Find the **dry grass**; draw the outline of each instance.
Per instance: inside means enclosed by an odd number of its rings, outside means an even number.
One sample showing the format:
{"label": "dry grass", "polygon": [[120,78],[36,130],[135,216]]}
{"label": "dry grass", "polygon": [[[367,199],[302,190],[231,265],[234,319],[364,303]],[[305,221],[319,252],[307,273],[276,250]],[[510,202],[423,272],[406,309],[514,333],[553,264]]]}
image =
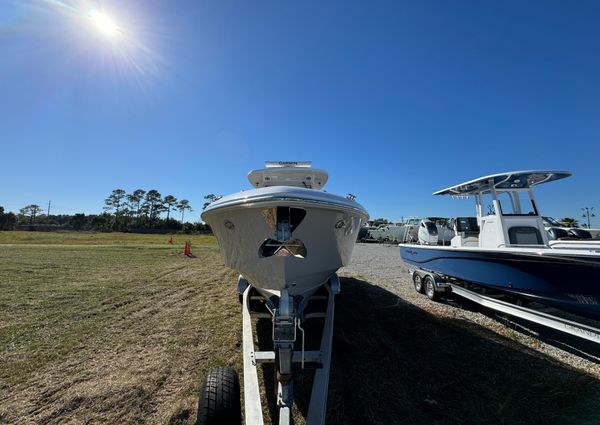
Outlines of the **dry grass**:
{"label": "dry grass", "polygon": [[224,268],[216,248],[195,249],[196,259],[174,255],[168,250],[125,246],[121,248],[89,248],[13,246],[0,248],[0,422],[49,424],[69,422],[138,423],[190,423],[194,421],[199,383],[209,367],[227,364],[240,368],[241,360],[238,344],[240,340],[239,309],[235,292],[235,274]]}
{"label": "dry grass", "polygon": [[171,237],[173,238],[174,246],[183,246],[186,241],[190,241],[193,246],[200,246],[204,245],[215,246],[215,240],[213,236],[209,235],[202,235],[168,234],[164,235],[110,232],[39,232],[17,231],[0,231],[0,244],[69,245],[92,245],[97,246],[101,245],[105,246],[124,245],[146,245],[170,247],[167,243]]}
{"label": "dry grass", "polygon": [[[218,365],[231,365],[241,371],[241,316],[234,285],[236,274],[224,267],[213,238],[205,238],[192,249],[199,258],[188,258],[171,254],[181,248],[162,248],[157,235],[143,241],[127,239],[131,235],[111,234],[113,241],[101,241],[102,248],[90,246],[83,235],[67,235],[60,245],[39,245],[35,235],[26,235],[34,245],[0,245],[0,423],[153,423],[159,424],[194,423],[199,383],[208,369]],[[384,289],[358,279],[343,278],[343,292],[336,302],[336,316],[327,424],[594,424],[599,422],[600,384],[594,377],[564,366],[483,327],[456,319],[440,319],[409,304]],[[297,425],[302,424],[306,412],[310,375],[297,380],[298,404],[294,414]],[[269,341],[269,323],[265,323],[261,339]],[[265,368],[263,382],[273,382],[269,369]],[[0,233],[0,241],[15,237]],[[40,233],[40,239],[56,237]]]}

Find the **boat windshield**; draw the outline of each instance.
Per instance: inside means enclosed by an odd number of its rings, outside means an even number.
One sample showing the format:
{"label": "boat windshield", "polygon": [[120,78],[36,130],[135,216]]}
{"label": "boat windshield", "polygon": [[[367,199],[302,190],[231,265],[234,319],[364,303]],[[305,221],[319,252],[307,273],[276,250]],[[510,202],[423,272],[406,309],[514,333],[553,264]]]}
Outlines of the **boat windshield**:
{"label": "boat windshield", "polygon": [[441,217],[429,217],[429,220],[436,224],[437,226],[448,227],[449,227],[449,219]]}
{"label": "boat windshield", "polygon": [[505,216],[526,215],[538,215],[537,210],[533,201],[525,191],[508,191],[506,192],[498,192],[497,198],[500,205],[501,214]]}

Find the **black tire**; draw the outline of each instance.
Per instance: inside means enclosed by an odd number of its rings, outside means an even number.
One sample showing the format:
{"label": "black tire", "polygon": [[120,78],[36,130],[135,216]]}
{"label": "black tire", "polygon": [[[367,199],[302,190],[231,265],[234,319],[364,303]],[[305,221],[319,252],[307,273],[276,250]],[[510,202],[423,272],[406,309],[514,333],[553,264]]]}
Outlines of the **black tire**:
{"label": "black tire", "polygon": [[227,367],[219,367],[208,372],[201,389],[198,407],[198,411],[196,425],[241,425],[241,419],[240,386],[237,374],[233,368]]}
{"label": "black tire", "polygon": [[439,294],[437,290],[436,289],[435,281],[434,280],[430,275],[426,275],[423,279],[423,284],[425,289],[425,293],[428,298],[433,301],[437,301],[439,298]]}
{"label": "black tire", "polygon": [[419,274],[415,272],[413,274],[413,281],[416,292],[423,294],[425,293],[425,289],[423,283],[423,277]]}

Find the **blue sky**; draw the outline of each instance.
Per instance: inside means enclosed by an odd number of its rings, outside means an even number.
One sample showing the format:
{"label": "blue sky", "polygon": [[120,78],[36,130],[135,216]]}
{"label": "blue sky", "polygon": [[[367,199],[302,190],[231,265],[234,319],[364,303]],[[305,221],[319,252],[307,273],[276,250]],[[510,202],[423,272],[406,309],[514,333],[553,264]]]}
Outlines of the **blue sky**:
{"label": "blue sky", "polygon": [[[573,177],[539,188],[537,195],[543,213],[556,216],[580,216],[580,206],[600,206],[598,190],[600,176],[600,2],[519,1],[315,2],[258,1],[111,1],[3,0],[0,8],[0,155],[4,178],[0,191],[0,205],[14,211],[30,203],[45,205],[52,199],[54,213],[98,213],[111,189],[158,189],[161,193],[189,199],[198,215],[205,193],[227,194],[248,187],[245,173],[269,160],[312,160],[315,167],[329,170],[328,191],[341,194],[352,192],[373,216],[399,220],[402,216],[474,214],[472,202],[433,197],[431,192],[469,179],[506,170],[547,168],[573,171]],[[110,39],[96,29],[89,13],[95,9],[115,19],[120,32]]]}

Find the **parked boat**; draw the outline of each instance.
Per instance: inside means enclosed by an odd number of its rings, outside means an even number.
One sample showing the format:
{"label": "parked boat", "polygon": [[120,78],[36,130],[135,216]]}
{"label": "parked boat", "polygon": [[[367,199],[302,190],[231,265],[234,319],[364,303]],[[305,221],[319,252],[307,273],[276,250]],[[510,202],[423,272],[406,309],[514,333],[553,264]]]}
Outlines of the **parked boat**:
{"label": "parked boat", "polygon": [[240,192],[224,197],[209,205],[201,216],[211,227],[216,236],[227,266],[240,271],[247,280],[261,289],[277,292],[286,288],[290,295],[303,294],[323,284],[336,270],[349,262],[362,221],[368,218],[367,212],[360,204],[348,198],[321,191],[329,178],[325,171],[312,169],[307,163],[269,163],[267,168],[250,172],[248,178],[255,189]]}
{"label": "parked boat", "polygon": [[416,240],[416,233],[420,219],[410,218],[403,223],[392,223],[380,225],[376,228],[369,231],[369,235],[370,239],[382,242],[398,243]]}
{"label": "parked boat", "polygon": [[[335,271],[349,262],[361,224],[368,219],[368,212],[350,196],[345,197],[323,192],[328,176],[325,171],[312,169],[310,163],[290,162],[268,162],[265,169],[252,171],[247,175],[253,189],[226,196],[209,205],[201,216],[211,227],[217,238],[226,265],[239,271],[238,289],[242,303],[245,419],[248,424],[263,425],[263,420],[257,368],[258,363],[273,363],[275,369],[278,415],[272,422],[282,425],[292,423],[291,410],[294,402],[293,381],[296,362],[304,369],[305,363],[315,369],[312,393],[306,423],[324,423],[332,343],[334,308],[334,297],[340,290],[340,283]],[[239,389],[236,372],[227,368],[227,374],[219,369],[209,372],[203,387],[198,416],[205,423],[233,423],[227,418],[240,416],[239,394],[232,395],[232,389]],[[263,303],[264,311],[259,316],[271,319],[273,349],[268,351],[255,351],[250,301],[259,298]],[[305,321],[310,319],[324,320],[319,350],[304,350]],[[315,299],[321,303],[326,300],[325,311],[312,310],[310,314],[304,314],[305,308]],[[236,403],[230,402],[224,407],[223,400],[236,399]],[[301,333],[301,339],[298,344],[295,337]],[[319,289],[324,295],[314,296]]]}
{"label": "parked boat", "polygon": [[550,246],[554,248],[590,249],[596,248],[600,250],[600,239],[598,236],[598,229],[593,229],[573,227],[568,227],[551,217],[543,216],[542,220],[548,235]]}
{"label": "parked boat", "polygon": [[412,216],[402,222],[393,224],[393,223],[381,225],[376,228],[370,228],[368,232],[369,238],[381,242],[399,243],[410,242],[415,242],[419,241],[419,231],[425,222],[431,222],[437,230],[438,234],[437,243],[442,244],[448,244],[454,235],[454,231],[449,226],[449,219],[440,217],[433,217],[421,218]]}
{"label": "parked boat", "polygon": [[460,197],[475,197],[477,217],[460,217],[455,220],[456,236],[452,238],[450,246],[400,244],[400,256],[409,266],[438,275],[450,281],[474,284],[528,301],[535,301],[571,312],[600,319],[600,250],[593,248],[560,248],[551,246],[533,192],[533,186],[571,176],[569,172],[540,170],[542,171],[521,171],[496,174],[465,182],[434,193],[434,195],[448,195]]}
{"label": "parked boat", "polygon": [[455,235],[454,231],[451,227],[451,220],[441,217],[428,217],[420,221],[418,229],[418,235],[417,237],[418,243],[428,245],[449,245],[452,239]]}

